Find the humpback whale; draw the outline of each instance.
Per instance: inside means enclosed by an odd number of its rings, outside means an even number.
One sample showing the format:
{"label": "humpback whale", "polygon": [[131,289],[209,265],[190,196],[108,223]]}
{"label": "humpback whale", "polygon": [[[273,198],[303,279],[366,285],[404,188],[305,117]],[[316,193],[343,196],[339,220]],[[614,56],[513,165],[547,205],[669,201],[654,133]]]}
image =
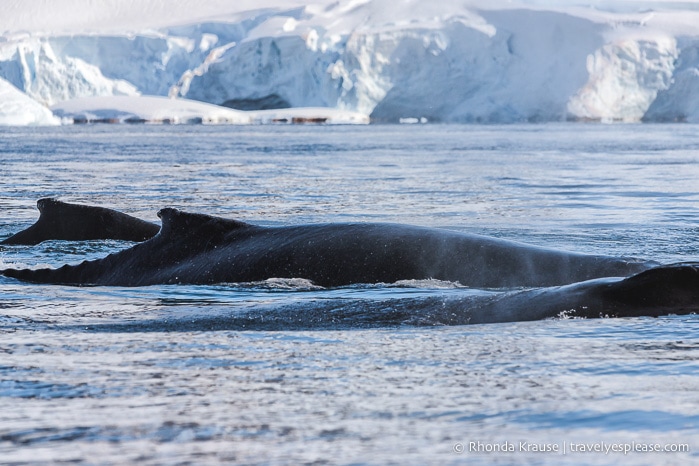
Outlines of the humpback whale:
{"label": "humpback whale", "polygon": [[[647,269],[655,264],[635,259],[577,254],[460,232],[398,224],[371,223],[302,225],[279,227],[264,227],[208,215],[182,212],[172,207],[158,211],[163,224],[158,234],[150,239],[104,258],[54,269],[20,270],[9,269],[2,271],[4,275],[32,282],[78,285],[140,286],[158,284],[204,284],[257,281],[272,278],[304,278],[326,288],[361,283],[389,283],[409,279],[435,279],[456,282],[469,287],[498,288],[555,286],[610,276],[628,276]],[[132,218],[127,221],[130,230]]]}
{"label": "humpback whale", "polygon": [[[180,321],[169,323],[185,329],[208,328],[262,330],[301,328],[336,328],[344,322],[350,322],[356,326],[371,327],[377,322],[382,325],[456,325],[532,321],[550,318],[653,317],[672,314],[677,315],[696,313],[699,309],[699,263],[681,263],[655,267],[627,278],[613,277],[601,278],[560,286],[511,290],[470,290],[445,296],[391,299],[381,303],[377,312],[375,304],[354,300],[340,303],[322,300],[304,305],[302,311],[305,317],[300,320],[294,308],[262,312],[256,311],[236,315],[223,319],[201,317],[191,322]],[[162,328],[163,322],[140,323],[132,322],[135,331],[145,327]]]}
{"label": "humpback whale", "polygon": [[153,237],[159,230],[160,226],[111,209],[100,207],[66,203],[52,198],[45,198],[37,200],[37,207],[40,213],[39,219],[30,227],[9,237],[0,243],[8,245],[34,245],[47,240],[70,240],[74,241],[106,239],[114,239],[139,242]]}
{"label": "humpback whale", "polygon": [[[699,310],[699,263],[660,265],[651,261],[567,252],[455,231],[398,224],[372,223],[338,223],[265,227],[235,220],[165,208],[157,212],[163,223],[159,226],[106,208],[68,204],[52,199],[41,199],[38,204],[41,215],[35,225],[5,240],[3,244],[32,244],[49,239],[88,239],[109,238],[136,241],[135,245],[102,258],[57,268],[0,270],[0,274],[28,282],[73,285],[141,286],[159,284],[207,284],[262,281],[271,278],[305,278],[320,286],[331,287],[363,283],[389,283],[412,279],[435,279],[455,282],[483,290],[477,297],[440,299],[428,307],[445,316],[439,320],[445,323],[484,323],[533,320],[564,315],[575,317],[626,316],[651,316],[692,313]],[[319,304],[307,312],[323,312]]]}
{"label": "humpback whale", "polygon": [[[699,309],[699,263],[690,262],[657,266],[626,278],[610,277],[590,280],[557,287],[537,288],[499,294],[484,305],[460,311],[462,323],[488,323],[537,320],[554,317],[583,318],[618,317],[655,317],[672,314],[677,315],[696,313]],[[458,314],[458,310],[452,305],[453,312]]]}

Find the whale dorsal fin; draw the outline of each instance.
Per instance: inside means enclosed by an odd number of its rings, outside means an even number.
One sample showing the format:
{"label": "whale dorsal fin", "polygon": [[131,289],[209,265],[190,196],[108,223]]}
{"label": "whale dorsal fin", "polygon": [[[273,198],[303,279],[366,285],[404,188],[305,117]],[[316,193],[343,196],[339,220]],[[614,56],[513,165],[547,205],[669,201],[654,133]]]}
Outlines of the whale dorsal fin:
{"label": "whale dorsal fin", "polygon": [[680,303],[690,303],[696,307],[699,302],[699,262],[682,262],[673,264],[661,265],[636,274],[608,287],[603,293],[607,297],[628,304],[632,304],[638,307],[655,306],[671,307]]}
{"label": "whale dorsal fin", "polygon": [[205,229],[213,234],[218,233],[225,233],[234,230],[252,227],[253,225],[237,220],[221,218],[205,214],[184,212],[174,208],[162,208],[157,215],[162,219],[162,225],[160,235],[166,237],[176,235],[180,235],[197,230]]}
{"label": "whale dorsal fin", "polygon": [[42,198],[37,201],[37,207],[41,215],[50,215],[53,211],[52,207],[57,206],[69,206],[71,205],[54,198]]}
{"label": "whale dorsal fin", "polygon": [[153,237],[159,230],[160,226],[108,208],[94,206],[66,203],[53,198],[42,198],[37,201],[37,205],[40,215],[35,224],[3,241],[2,244],[36,244],[48,240],[70,240],[77,241],[82,240],[115,239],[140,242]]}

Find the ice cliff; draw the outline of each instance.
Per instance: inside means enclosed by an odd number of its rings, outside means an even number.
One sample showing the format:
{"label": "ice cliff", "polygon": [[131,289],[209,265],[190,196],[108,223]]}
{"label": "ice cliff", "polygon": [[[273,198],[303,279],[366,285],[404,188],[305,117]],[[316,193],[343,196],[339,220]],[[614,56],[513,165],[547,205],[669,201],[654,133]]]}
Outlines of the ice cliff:
{"label": "ice cliff", "polygon": [[410,117],[449,122],[505,122],[579,120],[608,121],[699,121],[699,13],[682,3],[648,2],[610,2],[606,11],[571,2],[519,2],[346,0],[305,2],[274,0],[205,3],[182,0],[141,2],[151,7],[140,12],[133,1],[126,12],[119,2],[97,2],[81,13],[86,23],[58,12],[86,8],[74,0],[41,3],[42,8],[57,8],[55,16],[42,10],[36,17],[28,9],[37,2],[11,1],[0,27],[0,94],[8,82],[25,94],[24,102],[32,108],[90,96],[127,96],[146,95],[180,97],[247,110],[292,107],[328,107],[370,114],[375,121],[395,121]]}
{"label": "ice cliff", "polygon": [[59,124],[59,120],[54,116],[50,110],[29,97],[4,79],[0,79],[0,126],[31,125],[38,125],[42,126]]}

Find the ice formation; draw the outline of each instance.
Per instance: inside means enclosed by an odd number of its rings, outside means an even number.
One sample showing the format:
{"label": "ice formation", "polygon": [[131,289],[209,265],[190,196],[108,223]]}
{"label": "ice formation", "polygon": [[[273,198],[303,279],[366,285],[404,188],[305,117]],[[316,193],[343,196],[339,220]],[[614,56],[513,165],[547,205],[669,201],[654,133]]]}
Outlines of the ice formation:
{"label": "ice formation", "polygon": [[[154,0],[134,3],[111,0],[86,4],[71,0],[49,2],[8,0],[0,27],[0,77],[24,93],[27,107],[64,105],[64,101],[97,96],[170,96],[247,110],[311,107],[346,111],[345,116],[369,115],[376,121],[506,122],[579,120],[606,121],[699,121],[699,13],[683,2],[644,1],[607,1],[603,10],[588,6],[589,2],[532,0],[480,2],[467,0],[446,2],[370,0],[242,0],[238,2],[178,0]],[[2,104],[0,118],[21,125],[29,111]],[[264,113],[250,121],[267,120]]]}

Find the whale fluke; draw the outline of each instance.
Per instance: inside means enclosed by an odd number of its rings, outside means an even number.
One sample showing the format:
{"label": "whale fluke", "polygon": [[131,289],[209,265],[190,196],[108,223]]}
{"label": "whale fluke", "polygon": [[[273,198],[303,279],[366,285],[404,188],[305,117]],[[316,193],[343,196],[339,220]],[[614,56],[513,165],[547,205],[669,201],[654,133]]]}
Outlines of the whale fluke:
{"label": "whale fluke", "polygon": [[157,234],[160,228],[157,224],[151,223],[123,213],[107,208],[67,203],[53,198],[44,198],[37,201],[37,206],[40,213],[39,219],[31,226],[4,240],[0,244],[13,245],[34,245],[49,240],[69,240],[73,241],[105,239],[113,239],[139,242],[147,240]]}

